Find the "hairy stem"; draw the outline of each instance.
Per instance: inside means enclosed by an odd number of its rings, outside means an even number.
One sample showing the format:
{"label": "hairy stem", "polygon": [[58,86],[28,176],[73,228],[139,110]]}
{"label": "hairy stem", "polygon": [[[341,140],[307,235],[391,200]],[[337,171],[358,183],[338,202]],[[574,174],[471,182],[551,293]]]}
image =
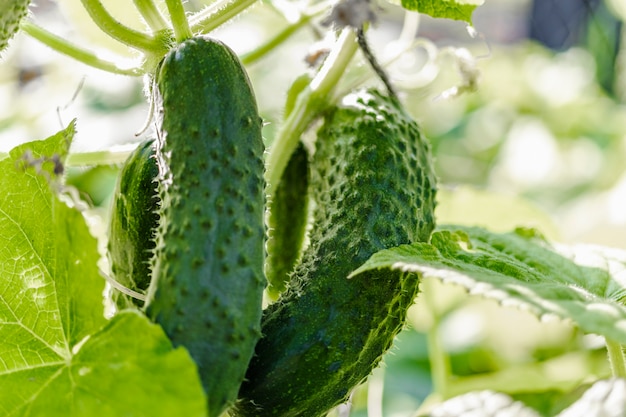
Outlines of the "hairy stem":
{"label": "hairy stem", "polygon": [[159,10],[156,6],[153,0],[133,0],[136,7],[139,12],[147,24],[152,30],[153,32],[157,32],[165,30],[168,28],[168,23],[162,15]]}
{"label": "hairy stem", "polygon": [[192,33],[207,33],[213,30],[254,4],[257,0],[218,0],[210,6],[192,16],[189,20]]}
{"label": "hairy stem", "polygon": [[176,41],[180,43],[192,37],[192,34],[187,17],[181,0],[166,0],[166,3],[170,16],[175,35]]}
{"label": "hairy stem", "polygon": [[48,46],[56,51],[75,59],[89,66],[109,72],[122,75],[137,76],[142,75],[144,71],[141,67],[127,68],[122,68],[112,62],[101,59],[94,53],[71,43],[65,39],[52,33],[28,20],[24,20],[21,25],[21,29],[30,36]]}
{"label": "hairy stem", "polygon": [[104,7],[100,0],[80,0],[91,18],[102,31],[116,40],[140,51],[150,53],[159,53],[164,51],[164,45],[159,39],[128,27],[124,25],[113,17]]}
{"label": "hairy stem", "polygon": [[300,137],[312,121],[331,100],[331,94],[345,70],[357,49],[357,44],[354,32],[350,29],[344,29],[340,35],[332,51],[307,89],[302,92],[294,108],[282,125],[270,149],[266,162],[266,178],[267,186],[266,193],[271,197],[280,179],[290,157],[297,146]]}
{"label": "hairy stem", "polygon": [[626,378],[626,359],[621,344],[612,340],[606,339],[606,344],[608,356],[613,376],[615,377]]}

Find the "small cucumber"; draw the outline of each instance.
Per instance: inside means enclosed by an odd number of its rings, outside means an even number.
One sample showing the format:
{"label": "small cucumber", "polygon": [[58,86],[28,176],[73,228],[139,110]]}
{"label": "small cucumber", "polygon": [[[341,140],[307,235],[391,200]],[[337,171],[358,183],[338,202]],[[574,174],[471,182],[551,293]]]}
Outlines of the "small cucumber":
{"label": "small cucumber", "polygon": [[[157,179],[159,172],[156,159],[156,150],[154,138],[141,143],[130,155],[119,173],[110,216],[108,253],[113,278],[122,285],[136,292],[145,293],[150,285],[150,265],[155,246],[155,233],[159,218],[157,211],[159,203],[157,188]],[[112,296],[119,310],[134,304],[141,307],[143,302],[125,295],[115,290]]]}
{"label": "small cucumber", "polygon": [[235,416],[319,417],[346,400],[353,387],[364,381],[391,345],[394,337],[403,326],[407,310],[417,296],[419,279],[416,275],[387,271],[374,271],[349,279],[348,275],[379,250],[413,242],[427,241],[435,225],[434,218],[436,183],[429,144],[416,124],[397,102],[375,91],[362,91],[345,96],[341,106],[328,114],[318,134],[315,153],[311,161],[310,195],[316,202],[310,243],[281,298],[264,311],[262,326],[263,337],[259,342],[242,386]]}
{"label": "small cucumber", "polygon": [[[272,197],[268,204],[268,216],[267,220],[268,230],[267,255],[265,267],[265,272],[268,283],[268,295],[274,301],[285,288],[286,284],[289,280],[289,276],[300,257],[305,238],[309,212],[308,185],[308,152],[301,141],[291,156]],[[301,92],[311,83],[311,76],[307,73],[296,78],[288,90],[284,111],[284,120],[290,115],[296,104]]]}
{"label": "small cucumber", "polygon": [[30,0],[2,0],[0,3],[0,52],[6,48],[11,38],[16,34],[19,29],[20,23],[26,16],[28,12],[28,7],[30,3]]}
{"label": "small cucumber", "polygon": [[161,325],[174,344],[184,346],[196,362],[208,399],[210,415],[217,417],[234,401],[260,334],[263,290],[266,282],[263,272],[265,256],[264,198],[262,122],[257,110],[256,100],[246,72],[234,52],[221,42],[205,37],[194,37],[179,44],[166,55],[156,76],[156,109],[160,123],[157,145],[157,159],[161,172],[159,187],[161,202],[152,280],[149,292],[147,315]]}
{"label": "small cucumber", "polygon": [[268,294],[275,299],[284,290],[290,274],[293,270],[300,256],[308,220],[308,201],[307,195],[308,181],[308,153],[301,142],[292,155],[284,171],[280,182],[276,189],[269,207],[268,228],[267,256],[265,270],[268,283]]}

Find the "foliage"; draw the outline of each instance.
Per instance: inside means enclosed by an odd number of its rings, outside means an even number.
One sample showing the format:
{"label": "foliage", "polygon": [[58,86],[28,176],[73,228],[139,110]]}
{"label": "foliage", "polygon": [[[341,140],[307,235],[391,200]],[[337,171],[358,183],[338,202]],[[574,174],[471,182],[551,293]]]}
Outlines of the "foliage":
{"label": "foliage", "polygon": [[0,413],[7,416],[57,415],[78,416],[90,415],[117,416],[125,412],[138,416],[167,416],[180,412],[190,416],[204,416],[205,402],[195,365],[184,349],[174,349],[162,330],[137,313],[119,314],[109,321],[105,320],[102,294],[104,284],[97,267],[99,257],[96,241],[91,235],[80,210],[67,204],[68,196],[60,193],[65,186],[55,170],[64,163],[74,132],[74,122],[64,130],[44,141],[31,142],[14,149],[8,157],[0,162],[0,182],[4,191],[0,211],[0,234],[4,243],[0,258],[3,281],[0,291],[0,364]]}

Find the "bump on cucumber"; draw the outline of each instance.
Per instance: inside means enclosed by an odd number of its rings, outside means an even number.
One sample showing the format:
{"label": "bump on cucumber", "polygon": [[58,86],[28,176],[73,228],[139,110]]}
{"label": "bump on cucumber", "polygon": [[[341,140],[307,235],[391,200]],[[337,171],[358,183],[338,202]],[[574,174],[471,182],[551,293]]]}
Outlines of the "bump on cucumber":
{"label": "bump on cucumber", "polygon": [[3,0],[0,4],[0,53],[7,47],[9,42],[18,31],[21,20],[27,16],[30,0]]}

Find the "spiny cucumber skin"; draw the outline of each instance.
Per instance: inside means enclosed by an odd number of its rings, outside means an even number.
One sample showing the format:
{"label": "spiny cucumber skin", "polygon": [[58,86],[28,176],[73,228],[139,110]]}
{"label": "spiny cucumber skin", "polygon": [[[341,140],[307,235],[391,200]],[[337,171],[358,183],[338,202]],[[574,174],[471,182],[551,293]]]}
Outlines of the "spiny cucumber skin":
{"label": "spiny cucumber skin", "polygon": [[285,169],[280,182],[275,191],[270,206],[268,220],[268,230],[267,255],[265,271],[268,284],[268,294],[275,298],[284,290],[290,274],[293,270],[301,254],[308,220],[308,152],[301,142],[292,155]]}
{"label": "spiny cucumber skin", "polygon": [[208,400],[210,416],[218,416],[234,401],[260,333],[262,298],[265,282],[263,271],[265,254],[263,154],[264,150],[261,134],[262,122],[258,114],[255,97],[247,75],[235,54],[221,42],[203,37],[196,37],[183,42],[167,54],[157,75],[158,105],[162,117],[157,152],[161,173],[159,190],[162,202],[154,261],[153,280],[149,293],[148,315],[161,325],[174,344],[185,346],[196,363]]}
{"label": "spiny cucumber skin", "polygon": [[408,309],[418,292],[418,276],[398,272],[374,271],[347,280],[348,275],[377,251],[402,244],[428,240],[433,229],[436,185],[429,144],[415,123],[396,103],[373,90],[348,95],[343,102],[351,102],[330,113],[318,134],[315,154],[311,162],[311,195],[317,202],[309,245],[282,298],[265,310],[262,323],[263,338],[259,342],[240,392],[235,415],[240,416],[322,417],[333,407],[346,400],[352,388],[365,380],[402,327]]}
{"label": "spiny cucumber skin", "polygon": [[30,2],[30,0],[3,0],[0,3],[0,52],[4,50],[7,47],[10,40],[17,32],[21,21],[27,15]]}
{"label": "spiny cucumber skin", "polygon": [[[157,179],[159,172],[156,160],[156,150],[154,138],[143,142],[130,154],[120,172],[114,195],[109,226],[109,236],[108,253],[113,278],[119,283],[135,291],[142,293],[148,290],[151,277],[150,265],[155,245],[155,234],[159,219],[158,210],[159,201],[157,189]],[[112,297],[119,310],[135,305],[141,307],[143,302],[126,295],[114,290]]]}

